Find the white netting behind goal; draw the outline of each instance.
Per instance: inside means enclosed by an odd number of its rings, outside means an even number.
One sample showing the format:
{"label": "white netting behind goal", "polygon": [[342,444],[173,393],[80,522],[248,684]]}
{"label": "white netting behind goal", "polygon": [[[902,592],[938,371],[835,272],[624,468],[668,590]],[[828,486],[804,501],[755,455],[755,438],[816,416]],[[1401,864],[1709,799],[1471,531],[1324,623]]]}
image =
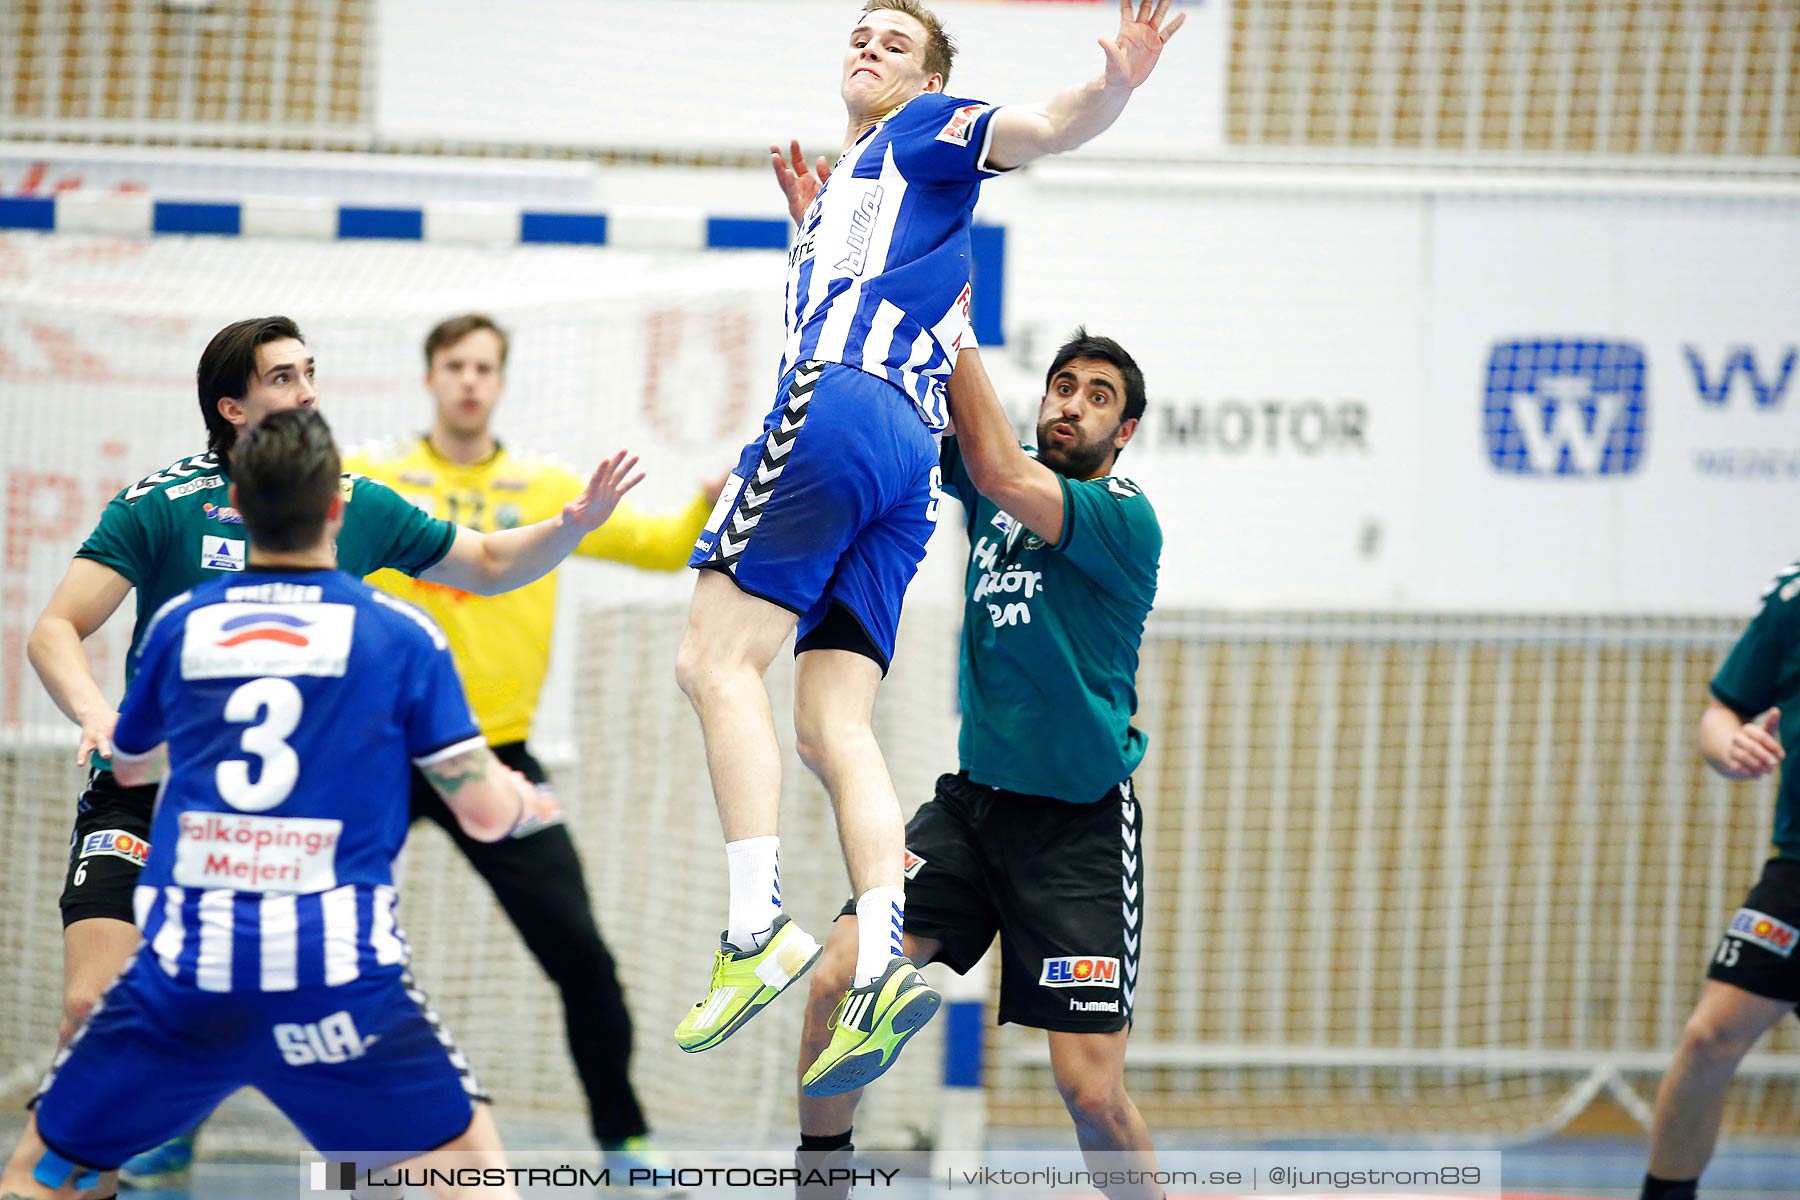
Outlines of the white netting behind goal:
{"label": "white netting behind goal", "polygon": [[[1596,1093],[1640,1121],[1717,936],[1766,854],[1770,788],[1712,782],[1693,755],[1693,721],[1736,622],[1357,614],[1256,616],[1168,609],[1152,616],[1138,688],[1151,753],[1137,779],[1148,817],[1144,962],[1128,1083],[1156,1129],[1262,1136],[1334,1133],[1511,1137],[1568,1122]],[[621,443],[643,451],[657,475],[643,502],[672,507],[750,433],[765,405],[778,345],[776,255],[644,257],[613,251],[0,236],[0,445],[7,493],[0,600],[0,818],[13,850],[0,892],[0,1082],[20,1096],[50,1055],[61,981],[56,903],[78,775],[69,730],[23,663],[24,634],[111,491],[199,447],[203,435],[190,380],[199,350],[216,327],[246,314],[286,310],[300,320],[320,358],[324,408],[345,441],[412,431],[428,420],[417,346],[433,320],[470,307],[492,311],[516,336],[499,426],[509,440],[587,463]],[[789,1138],[799,998],[787,998],[719,1051],[683,1057],[668,1035],[698,991],[724,911],[725,875],[696,725],[671,677],[690,581],[580,563],[567,571],[556,680],[536,739],[564,794],[604,932],[618,958],[638,1027],[636,1077],[652,1122],[677,1140],[741,1145]],[[422,980],[512,1122],[583,1145],[582,1100],[567,1061],[557,1000],[478,881],[435,829],[418,829],[410,846],[402,912]],[[908,808],[954,763],[957,540],[949,536],[914,590],[877,727]],[[784,792],[784,898],[819,933],[847,893],[824,795],[789,754]],[[1011,1027],[989,1033],[988,1115],[995,1123],[1057,1127],[1063,1118],[1036,1034]],[[1789,1026],[1750,1058],[1727,1127],[1737,1133],[1790,1134],[1800,1127],[1800,1049]],[[891,1141],[935,1126],[940,1031],[932,1027],[872,1097],[858,1127]],[[208,1143],[212,1150],[293,1145],[270,1113],[239,1100]],[[104,680],[117,688],[128,612],[91,645]],[[783,655],[769,681],[785,729],[792,666]]]}
{"label": "white netting behind goal", "polygon": [[[513,334],[507,388],[496,426],[504,440],[587,466],[622,444],[642,454],[652,477],[632,498],[650,510],[685,506],[702,476],[724,473],[768,407],[779,349],[781,254],[650,255],[608,250],[10,235],[0,238],[0,431],[8,505],[4,527],[5,587],[0,613],[0,815],[19,861],[0,883],[0,1078],[14,1097],[29,1089],[53,1047],[60,988],[59,890],[77,790],[73,732],[43,695],[23,656],[24,638],[75,548],[115,489],[205,445],[192,381],[198,354],[217,327],[244,316],[284,311],[298,320],[319,360],[322,406],[342,444],[408,434],[430,424],[419,346],[432,323],[457,311],[489,311]],[[798,999],[722,1050],[691,1060],[672,1046],[674,1021],[702,992],[724,912],[724,859],[703,771],[680,739],[696,725],[673,681],[673,643],[643,642],[602,663],[574,668],[575,611],[635,603],[683,614],[692,579],[580,562],[563,571],[564,630],[534,744],[557,777],[637,1019],[636,1073],[652,1122],[671,1136],[747,1143],[790,1126]],[[510,1119],[569,1133],[563,1145],[586,1144],[583,1100],[568,1060],[557,998],[476,876],[434,828],[419,827],[408,850],[402,918],[415,946],[417,974]],[[791,762],[785,819],[787,892],[820,932],[847,889],[825,805]],[[897,672],[891,705],[936,715],[937,740],[920,739],[907,790],[954,755],[953,692],[915,696]],[[894,1133],[929,1125],[935,1050],[916,1048],[885,1119]],[[207,1139],[212,1150],[267,1145],[278,1124],[242,1099]],[[132,618],[131,601],[89,647],[102,681],[116,695]],[[943,636],[937,685],[954,676]],[[628,691],[594,694],[592,672]],[[771,675],[779,693],[792,669],[784,662]],[[577,729],[585,760],[570,757]]]}

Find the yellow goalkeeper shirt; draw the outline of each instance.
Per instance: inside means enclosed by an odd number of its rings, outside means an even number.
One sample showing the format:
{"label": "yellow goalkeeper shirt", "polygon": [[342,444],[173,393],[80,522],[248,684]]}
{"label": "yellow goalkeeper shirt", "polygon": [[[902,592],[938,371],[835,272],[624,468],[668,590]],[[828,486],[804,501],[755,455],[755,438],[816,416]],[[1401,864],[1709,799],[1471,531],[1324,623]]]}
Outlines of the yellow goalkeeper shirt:
{"label": "yellow goalkeeper shirt", "polygon": [[[492,745],[527,739],[548,667],[556,605],[556,572],[503,595],[481,596],[384,569],[368,577],[369,582],[426,610],[445,631],[481,731]],[[499,447],[486,461],[464,465],[445,459],[422,437],[351,450],[343,469],[383,482],[428,514],[485,532],[512,528],[553,517],[587,482],[556,461]],[[699,494],[683,512],[651,516],[622,501],[608,521],[582,541],[575,553],[652,570],[673,571],[684,566],[714,502]]]}

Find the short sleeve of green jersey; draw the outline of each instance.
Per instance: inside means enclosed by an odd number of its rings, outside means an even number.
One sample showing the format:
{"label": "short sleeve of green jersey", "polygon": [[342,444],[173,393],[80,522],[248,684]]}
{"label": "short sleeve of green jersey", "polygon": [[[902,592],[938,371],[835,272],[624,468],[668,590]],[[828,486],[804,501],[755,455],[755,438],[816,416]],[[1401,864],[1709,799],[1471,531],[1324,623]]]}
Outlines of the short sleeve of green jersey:
{"label": "short sleeve of green jersey", "polygon": [[1135,482],[1113,476],[1095,480],[1073,480],[1059,476],[1065,500],[1062,538],[1053,548],[1095,582],[1108,586],[1122,583],[1153,590],[1163,537],[1154,510]]}
{"label": "short sleeve of green jersey", "polygon": [[416,577],[437,564],[448,552],[456,534],[456,526],[450,522],[433,517],[406,500],[384,483],[356,475],[351,504],[365,507],[361,518],[366,524],[364,528],[378,531],[366,574],[385,567]]}
{"label": "short sleeve of green jersey", "polygon": [[1796,639],[1800,637],[1800,562],[1787,567],[1765,594],[1763,606],[1730,652],[1711,683],[1712,693],[1719,701],[1747,719],[1765,710],[1781,699],[1781,678]]}
{"label": "short sleeve of green jersey", "polygon": [[976,493],[955,436],[943,438],[940,455],[941,483],[942,489],[962,503],[966,510],[973,511]]}
{"label": "short sleeve of green jersey", "polygon": [[145,496],[135,503],[127,499],[122,491],[107,504],[98,524],[76,552],[76,557],[91,559],[114,570],[142,590],[154,573],[156,560],[152,547],[159,542],[159,530],[151,528],[163,514],[167,504],[154,494]]}

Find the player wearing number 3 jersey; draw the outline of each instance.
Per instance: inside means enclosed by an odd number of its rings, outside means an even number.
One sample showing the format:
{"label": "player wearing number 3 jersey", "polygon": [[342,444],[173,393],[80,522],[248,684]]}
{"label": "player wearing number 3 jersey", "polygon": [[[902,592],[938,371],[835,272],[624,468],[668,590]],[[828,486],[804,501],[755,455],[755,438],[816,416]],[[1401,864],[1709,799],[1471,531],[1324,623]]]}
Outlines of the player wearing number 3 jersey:
{"label": "player wearing number 3 jersey", "polygon": [[[244,518],[227,497],[236,472],[230,456],[237,438],[273,413],[319,405],[313,356],[293,321],[277,316],[238,321],[216,333],[198,360],[197,393],[208,436],[207,449],[143,478],[114,496],[41,615],[28,644],[30,659],[57,706],[83,730],[79,754],[92,757],[90,780],[79,801],[62,904],[65,956],[63,1037],[81,1022],[138,944],[132,900],[155,799],[155,785],[123,786],[110,771],[111,735],[118,714],[94,675],[83,645],[136,590],[136,622],[125,676],[130,686],[150,619],[168,599],[208,579],[240,578],[248,563]],[[345,476],[339,481],[345,516],[335,544],[337,567],[358,576],[386,567],[486,595],[524,585],[550,571],[607,518],[634,482],[634,460],[621,453],[610,458],[559,515],[520,528],[484,533],[430,517],[375,481]]]}
{"label": "player wearing number 3 jersey", "polygon": [[422,613],[334,569],[333,542],[345,519],[337,451],[316,411],[272,414],[237,449],[230,500],[242,513],[250,544],[244,571],[195,586],[164,604],[143,630],[138,671],[113,730],[114,766],[126,784],[141,780],[159,747],[167,745],[167,771],[134,904],[145,944],[53,1063],[0,1194],[71,1196],[131,1156],[194,1126],[236,1089],[258,1088],[327,1156],[376,1168],[441,1150],[470,1154],[456,1165],[505,1166],[475,1078],[406,972],[408,945],[396,922],[392,862],[406,838],[410,765],[426,770],[471,838],[496,841],[539,810],[536,788],[495,762],[475,724],[443,635]]}

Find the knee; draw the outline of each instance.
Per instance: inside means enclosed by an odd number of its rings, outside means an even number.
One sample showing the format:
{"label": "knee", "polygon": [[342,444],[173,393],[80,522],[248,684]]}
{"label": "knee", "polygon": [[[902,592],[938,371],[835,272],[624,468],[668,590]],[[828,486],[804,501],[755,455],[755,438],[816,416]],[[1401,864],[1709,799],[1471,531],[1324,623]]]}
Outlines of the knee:
{"label": "knee", "polygon": [[1683,1029],[1682,1048],[1687,1054],[1715,1063],[1734,1063],[1747,1053],[1756,1039],[1756,1035],[1733,1027],[1700,1011],[1690,1017]]}
{"label": "knee", "polygon": [[796,753],[806,767],[816,775],[823,777],[829,773],[831,767],[844,753],[846,747],[854,745],[859,738],[873,735],[868,726],[835,714],[819,712],[816,708],[797,706],[795,713],[795,739]]}
{"label": "knee", "polygon": [[698,704],[709,674],[709,656],[698,638],[690,628],[678,648],[675,664],[676,681],[683,693],[693,702]]}
{"label": "knee", "polygon": [[1102,1129],[1115,1127],[1125,1122],[1130,1108],[1130,1102],[1121,1079],[1072,1077],[1057,1079],[1058,1090],[1067,1110],[1077,1124]]}
{"label": "knee", "polygon": [[829,758],[830,736],[818,721],[801,719],[796,713],[795,734],[795,747],[797,755],[805,766],[816,775],[823,773]]}

